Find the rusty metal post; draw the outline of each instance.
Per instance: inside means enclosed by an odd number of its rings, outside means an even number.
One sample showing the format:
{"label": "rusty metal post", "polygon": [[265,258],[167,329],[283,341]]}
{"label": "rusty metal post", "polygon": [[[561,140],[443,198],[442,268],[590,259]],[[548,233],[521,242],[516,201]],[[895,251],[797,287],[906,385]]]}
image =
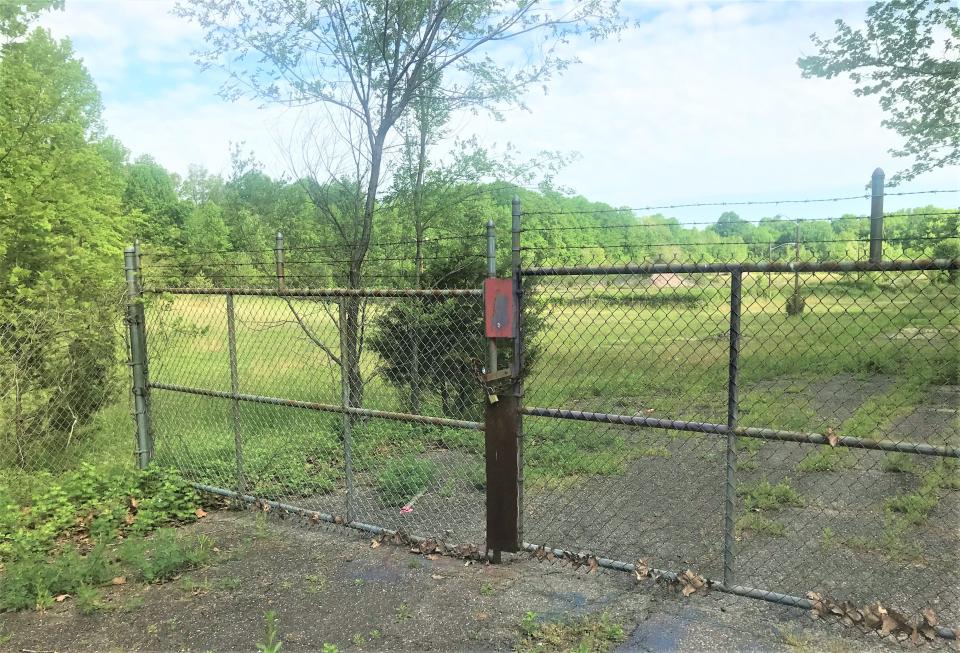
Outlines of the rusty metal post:
{"label": "rusty metal post", "polygon": [[739,359],[741,343],[741,323],[742,273],[738,270],[731,273],[731,284],[729,330],[728,394],[727,411],[725,503],[724,518],[724,541],[723,550],[724,554],[723,583],[728,586],[734,584],[735,501],[735,474],[737,458],[737,437],[734,430],[737,426],[739,402]]}
{"label": "rusty metal post", "polygon": [[231,413],[234,437],[237,490],[241,495],[246,494],[246,483],[243,459],[243,447],[241,425],[239,390],[238,362],[237,355],[234,301],[233,294],[228,292],[226,296],[226,307],[228,346],[228,355],[230,372],[231,392],[233,399],[231,403]]}
{"label": "rusty metal post", "polygon": [[[496,401],[486,400],[484,429],[485,433],[486,505],[486,546],[493,562],[499,562],[502,551],[515,552],[521,549],[522,489],[521,420],[519,407],[522,393],[520,377],[522,350],[519,320],[520,310],[517,304],[520,296],[519,227],[519,198],[513,199],[513,246],[512,265],[513,291],[515,295],[513,322],[514,326],[513,360],[511,364],[512,388],[498,397]],[[487,227],[488,249],[488,275],[495,276],[495,252],[493,223],[489,222]],[[495,366],[496,349],[491,348],[489,353]]]}
{"label": "rusty metal post", "polygon": [[275,255],[278,290],[282,291],[286,290],[285,277],[285,268],[284,240],[282,232],[278,231],[276,235]]}
{"label": "rusty metal post", "polygon": [[871,187],[870,245],[869,261],[876,264],[883,259],[883,244],[884,230],[883,226],[884,182],[885,174],[881,168],[876,168],[872,174]]}

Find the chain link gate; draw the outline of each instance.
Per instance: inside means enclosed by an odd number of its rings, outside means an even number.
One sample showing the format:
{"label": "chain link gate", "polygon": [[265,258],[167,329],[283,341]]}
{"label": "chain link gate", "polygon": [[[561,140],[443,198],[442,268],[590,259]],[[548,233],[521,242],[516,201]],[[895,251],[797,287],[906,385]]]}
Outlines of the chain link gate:
{"label": "chain link gate", "polygon": [[[720,591],[815,610],[877,602],[910,613],[933,607],[944,624],[960,624],[957,535],[960,443],[960,303],[954,285],[942,284],[937,274],[957,275],[960,259],[882,261],[872,241],[870,261],[805,261],[779,262],[663,262],[617,265],[602,257],[593,265],[554,265],[521,246],[521,209],[513,200],[511,280],[497,279],[493,226],[488,224],[485,288],[298,288],[280,236],[274,256],[276,287],[193,287],[157,284],[140,287],[139,252],[127,252],[132,345],[139,451],[179,470],[202,490],[377,534],[401,532],[416,539],[463,543],[468,553],[524,550],[682,582],[684,572]],[[934,631],[949,638],[954,631],[939,624]]]}
{"label": "chain link gate", "polygon": [[603,566],[739,595],[832,614],[882,633],[888,611],[903,622],[900,633],[953,638],[960,619],[960,472],[956,461],[960,454],[960,297],[950,283],[960,266],[958,259],[884,261],[873,242],[870,261],[830,262],[807,261],[744,263],[672,262],[559,266],[516,263],[515,275],[524,301],[524,317],[543,323],[523,344],[536,360],[522,371],[524,546],[541,557],[583,559],[585,551]]}
{"label": "chain link gate", "polygon": [[346,525],[377,535],[401,532],[406,537],[465,544],[474,553],[484,543],[485,485],[482,394],[475,367],[485,355],[481,288],[296,288],[289,255],[277,238],[275,288],[141,285],[139,252],[130,247],[127,257],[133,351],[134,395],[144,402],[137,414],[140,460],[174,467],[199,489],[311,520]]}

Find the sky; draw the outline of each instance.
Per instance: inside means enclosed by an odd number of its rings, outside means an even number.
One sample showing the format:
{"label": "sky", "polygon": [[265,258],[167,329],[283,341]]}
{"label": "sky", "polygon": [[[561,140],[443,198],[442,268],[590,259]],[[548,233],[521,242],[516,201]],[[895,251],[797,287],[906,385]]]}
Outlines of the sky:
{"label": "sky", "polygon": [[[897,135],[881,126],[883,116],[876,97],[856,98],[848,80],[801,79],[797,57],[815,52],[809,34],[831,35],[835,18],[859,25],[870,3],[858,2],[626,2],[623,9],[640,23],[617,39],[602,42],[578,41],[568,46],[581,62],[543,90],[530,91],[526,110],[510,110],[501,122],[486,116],[460,115],[451,122],[454,136],[476,136],[482,144],[502,150],[507,142],[528,157],[547,149],[578,156],[555,180],[589,198],[619,206],[640,207],[705,202],[726,202],[847,196],[863,193],[872,171],[879,165],[890,175],[907,164],[887,152],[901,143]],[[148,153],[168,168],[183,175],[190,164],[201,164],[213,172],[228,172],[230,144],[243,142],[272,174],[290,173],[284,146],[302,117],[295,110],[261,106],[251,101],[225,102],[217,94],[221,79],[216,72],[201,72],[191,53],[202,44],[200,28],[170,13],[174,3],[163,0],[67,0],[66,10],[49,14],[41,22],[58,37],[69,37],[102,92],[106,127],[136,155]],[[869,212],[868,199],[833,203],[731,207],[746,219],[779,213],[788,217],[816,217]],[[897,190],[960,189],[960,167],[927,173]],[[887,209],[919,205],[960,206],[960,192],[921,198],[913,196],[887,198]],[[724,208],[706,207],[662,211],[686,221],[714,219]]]}

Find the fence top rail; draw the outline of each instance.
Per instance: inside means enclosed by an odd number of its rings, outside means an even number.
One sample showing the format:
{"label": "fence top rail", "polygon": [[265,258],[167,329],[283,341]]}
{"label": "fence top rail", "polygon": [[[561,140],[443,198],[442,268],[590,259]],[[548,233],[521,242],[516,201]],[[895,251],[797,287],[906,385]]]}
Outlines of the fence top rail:
{"label": "fence top rail", "polygon": [[456,297],[480,297],[483,293],[482,289],[452,289],[366,288],[291,289],[239,288],[192,288],[170,287],[144,287],[144,293],[159,294],[202,295],[266,296],[289,297],[425,297],[429,298]]}
{"label": "fence top rail", "polygon": [[584,275],[674,273],[790,272],[860,272],[954,270],[960,269],[960,257],[951,259],[925,259],[896,261],[796,262],[697,263],[645,263],[614,266],[576,266],[530,267],[520,269],[523,276],[565,276]]}

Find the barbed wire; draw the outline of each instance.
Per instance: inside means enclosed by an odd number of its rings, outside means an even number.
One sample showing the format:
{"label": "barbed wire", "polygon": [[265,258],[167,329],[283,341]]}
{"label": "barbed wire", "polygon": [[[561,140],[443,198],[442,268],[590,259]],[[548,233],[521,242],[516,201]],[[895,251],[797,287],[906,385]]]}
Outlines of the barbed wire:
{"label": "barbed wire", "polygon": [[[667,228],[678,227],[686,229],[693,226],[716,226],[721,223],[715,220],[710,221],[666,223],[657,223],[605,224],[555,226],[545,227],[523,227],[520,232],[586,231],[591,230],[649,228]],[[746,224],[761,225],[776,223],[780,224],[809,223],[830,223],[856,220],[869,221],[871,216],[851,216],[820,218],[793,218],[782,216],[777,216],[752,220],[742,219],[730,225]],[[916,218],[949,217],[960,216],[960,211],[945,211],[937,213],[927,213],[913,214],[897,213],[885,214],[883,218]]]}
{"label": "barbed wire", "polygon": [[[192,263],[186,262],[151,264],[143,266],[152,269],[176,269],[185,270],[194,268],[199,265],[237,267],[261,267],[265,265],[274,265],[274,260],[268,263],[258,262],[246,262],[219,261],[211,263]],[[318,259],[300,260],[285,258],[284,266],[318,264],[335,264],[352,263],[353,259]],[[466,258],[484,258],[485,254],[467,252],[448,256],[424,256],[419,260],[426,262],[441,260],[460,260]],[[412,256],[400,256],[396,257],[365,257],[363,263],[407,261],[413,260]]]}
{"label": "barbed wire", "polygon": [[[560,247],[565,250],[574,249],[601,249],[679,247],[748,245],[758,246],[785,245],[783,244],[795,245],[797,241],[700,241],[696,242],[683,242],[651,243],[641,242],[622,244],[561,245]],[[800,240],[799,245],[816,244],[859,243],[870,244],[870,238],[860,239],[818,239]],[[926,241],[939,241],[960,238],[960,236],[915,236],[917,237],[883,238],[883,242]],[[520,250],[551,250],[559,248],[556,244],[541,246],[522,246]]]}
{"label": "barbed wire", "polygon": [[[522,215],[580,215],[587,214],[636,212],[668,209],[768,205],[796,204],[831,203],[861,199],[870,199],[872,195],[866,194],[820,198],[764,200],[683,203],[602,209],[550,211],[524,211]],[[930,194],[960,193],[960,189],[936,189],[934,190],[885,193],[884,197],[895,196]]]}

